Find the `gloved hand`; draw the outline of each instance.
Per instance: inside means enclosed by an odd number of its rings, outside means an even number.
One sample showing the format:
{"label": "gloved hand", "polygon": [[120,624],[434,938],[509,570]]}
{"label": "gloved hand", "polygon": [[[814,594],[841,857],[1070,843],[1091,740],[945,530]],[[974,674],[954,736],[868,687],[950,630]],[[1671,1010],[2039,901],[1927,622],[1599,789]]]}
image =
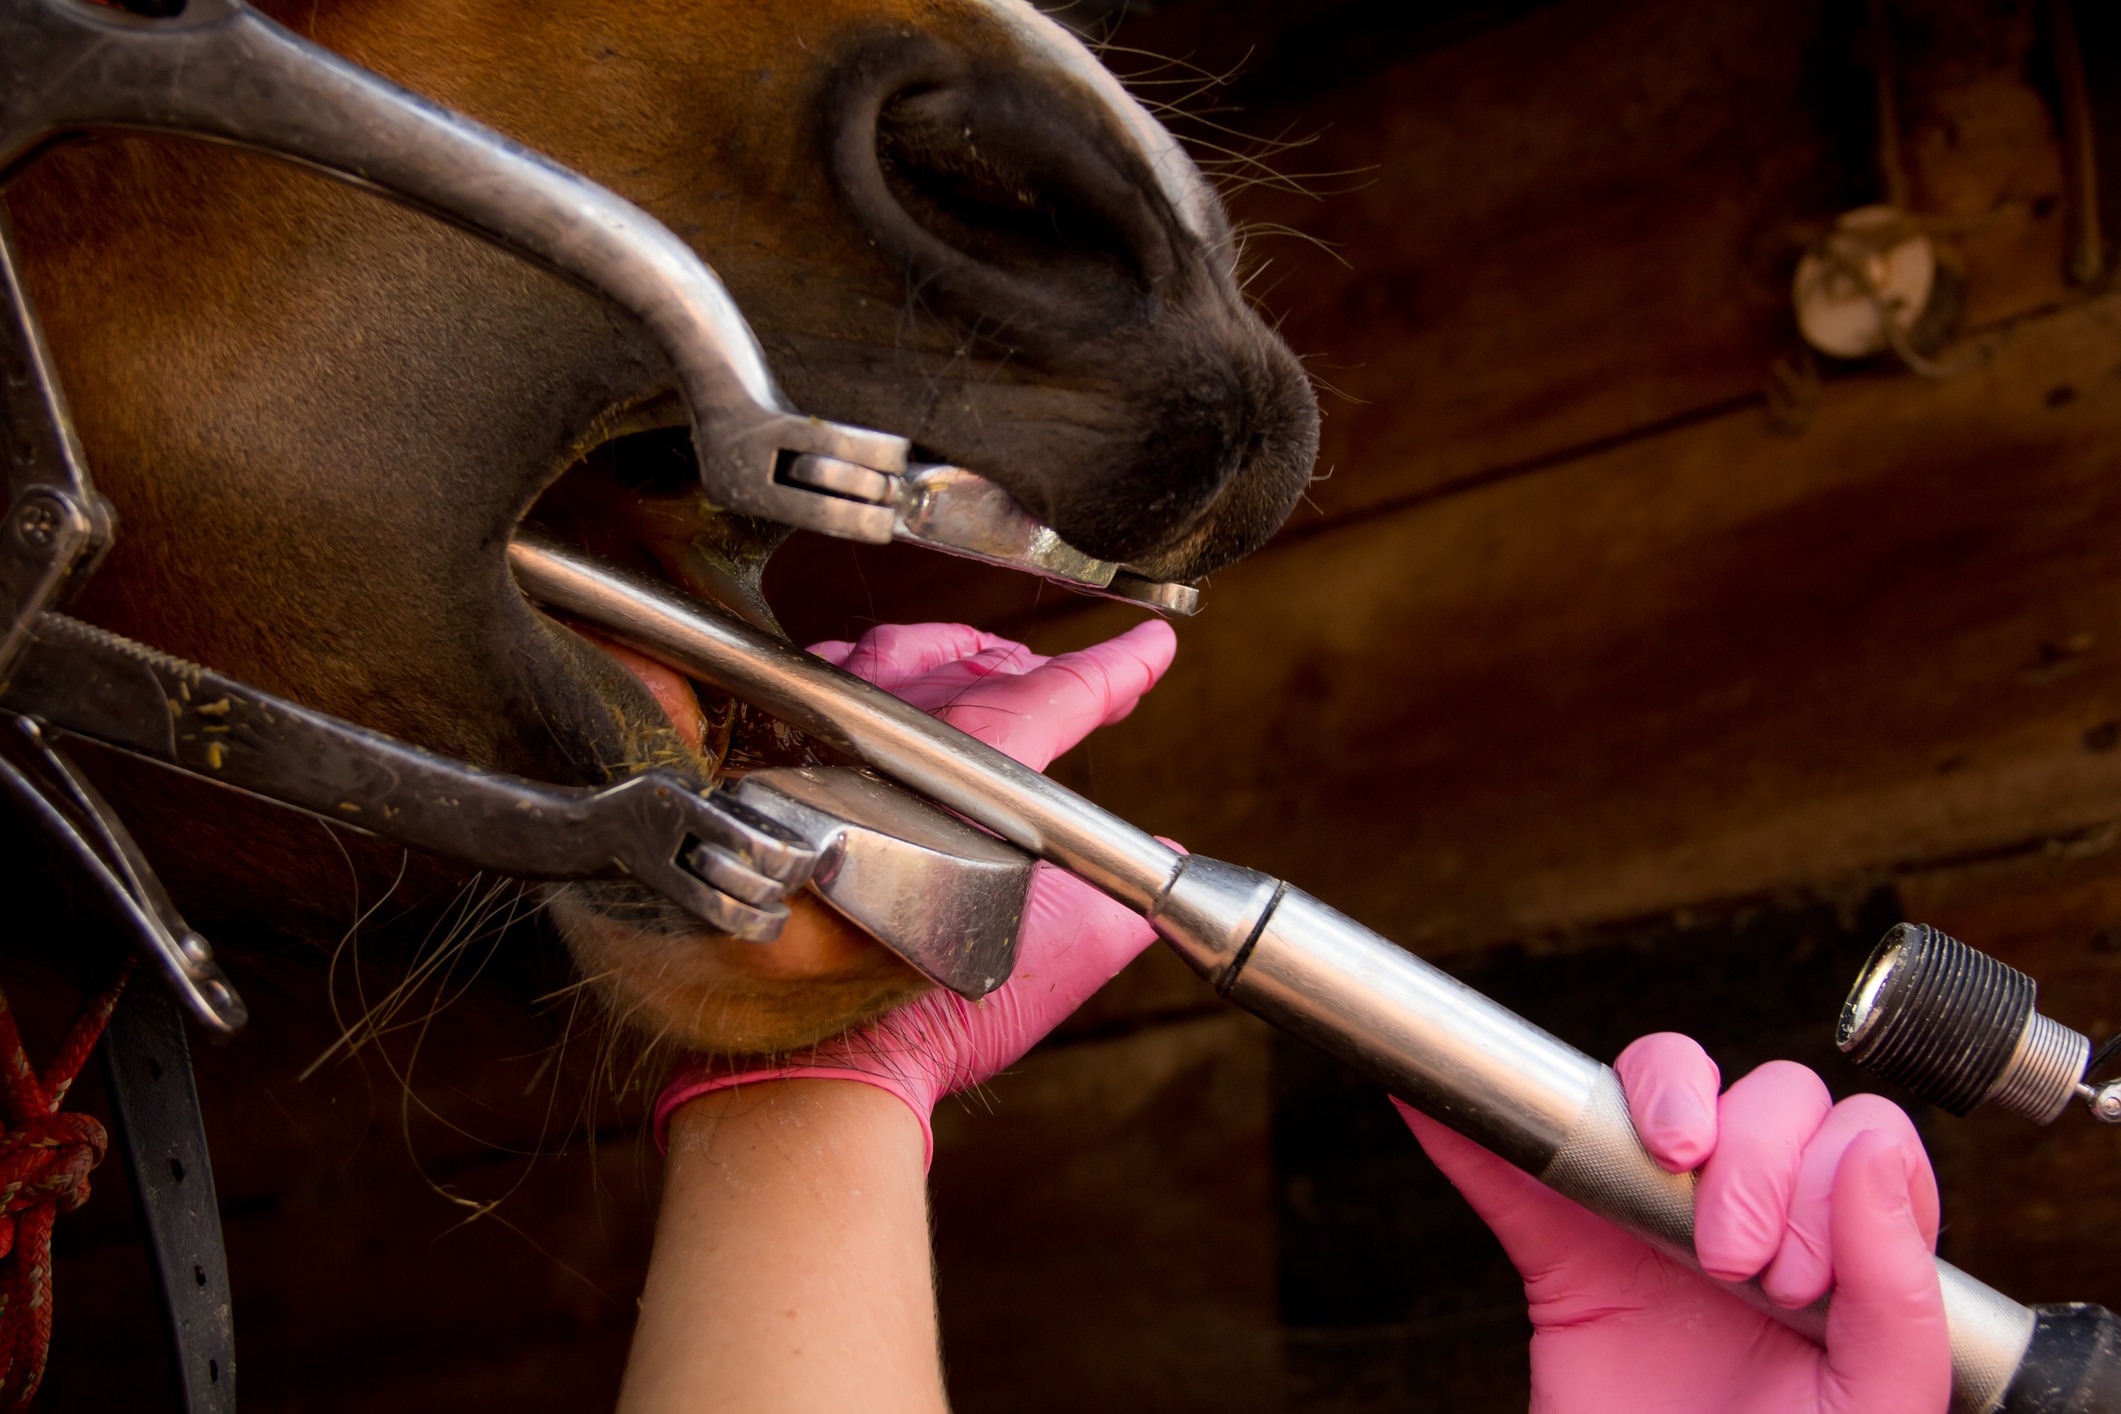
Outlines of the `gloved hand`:
{"label": "gloved hand", "polygon": [[1616,1063],[1636,1126],[1651,1154],[1671,1173],[1697,1169],[1696,1248],[1705,1270],[1727,1281],[1759,1275],[1772,1300],[1795,1308],[1834,1290],[1823,1350],[1439,1124],[1400,1106],[1425,1150],[1490,1225],[1524,1278],[1534,1327],[1532,1358],[1534,1414],[1597,1414],[1657,1410],[1701,1413],[1940,1414],[1949,1404],[1951,1370],[1942,1299],[1932,1260],[1940,1207],[1933,1173],[1906,1113],[1880,1097],[1859,1095],[1834,1105],[1817,1075],[1788,1061],[1764,1064],[1719,1096],[1715,1063],[1689,1038],[1664,1032],[1635,1041]]}
{"label": "gloved hand", "polygon": [[[820,1045],[786,1064],[718,1074],[700,1063],[682,1067],[658,1099],[653,1120],[660,1147],[670,1112],[693,1098],[725,1088],[788,1078],[839,1078],[873,1084],[904,1100],[921,1122],[926,1154],[932,1157],[931,1113],[938,1099],[987,1080],[1017,1060],[1154,940],[1155,934],[1141,918],[1065,872],[1040,863],[1030,889],[1015,971],[1006,983],[975,1003],[939,989],[851,1034]],[[1169,626],[1153,619],[1092,648],[1048,658],[1005,639],[957,625],[879,626],[855,643],[827,642],[809,649],[1039,770],[1096,728],[1122,719],[1169,668],[1176,640]]]}

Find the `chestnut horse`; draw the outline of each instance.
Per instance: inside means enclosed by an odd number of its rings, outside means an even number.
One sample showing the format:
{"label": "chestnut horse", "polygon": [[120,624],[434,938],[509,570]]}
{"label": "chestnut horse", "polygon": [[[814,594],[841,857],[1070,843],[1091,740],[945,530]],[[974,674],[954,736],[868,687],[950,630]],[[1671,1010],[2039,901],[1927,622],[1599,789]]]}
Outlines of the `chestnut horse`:
{"label": "chestnut horse", "polygon": [[[197,144],[114,135],[47,156],[8,195],[30,276],[94,471],[122,517],[118,547],[79,612],[127,635],[421,745],[537,779],[588,784],[660,760],[709,776],[772,755],[772,731],[710,697],[697,750],[656,702],[659,684],[527,604],[506,573],[502,547],[525,516],[770,623],[758,579],[783,530],[724,514],[698,496],[668,371],[637,329],[601,301],[439,223],[272,161]],[[576,0],[275,0],[274,17],[341,53],[527,143],[641,204],[699,250],[736,295],[797,407],[909,436],[924,458],[962,463],[998,481],[1080,549],[1168,578],[1192,579],[1253,549],[1281,522],[1310,473],[1318,424],[1307,377],[1239,293],[1232,237],[1215,198],[1185,154],[1070,34],[1016,0]],[[902,964],[808,911],[769,948],[714,936],[643,890],[619,884],[557,889],[551,910],[581,965],[623,1016],[690,1045],[747,1051],[793,1046],[845,1028],[922,985]],[[200,922],[240,915],[344,927],[347,863],[320,828],[210,788],[104,761],[96,769]],[[370,899],[389,885],[398,851],[355,851]]]}

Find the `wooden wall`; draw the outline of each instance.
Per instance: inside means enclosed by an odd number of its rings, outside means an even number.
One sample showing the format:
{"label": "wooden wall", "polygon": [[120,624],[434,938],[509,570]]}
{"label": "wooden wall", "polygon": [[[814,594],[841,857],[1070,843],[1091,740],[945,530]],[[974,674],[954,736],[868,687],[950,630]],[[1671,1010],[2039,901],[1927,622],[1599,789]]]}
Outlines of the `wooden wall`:
{"label": "wooden wall", "polygon": [[[1890,363],[1819,366],[1796,345],[1786,294],[1796,254],[1837,212],[1879,197],[1869,18],[1857,0],[1557,0],[1553,3],[1178,0],[1116,21],[1114,65],[1181,99],[1202,73],[1237,77],[1188,101],[1194,138],[1246,148],[1208,123],[1302,141],[1269,159],[1292,183],[1229,167],[1262,298],[1328,390],[1323,478],[1273,545],[1214,580],[1165,687],[1059,769],[1072,785],[1198,850],[1280,872],[1601,1055],[1660,1026],[1701,1035],[1732,1076],[1773,1055],[1797,1056],[1853,1088],[1827,1037],[1845,983],[1877,933],[1902,916],[1937,923],[2037,974],[2055,1016],[2104,1036],[2121,1021],[2121,295],[2066,279],[2071,213],[2043,3],[1888,0],[1910,201],[1941,222],[1966,295],[1956,377],[1924,380]],[[1220,1005],[1164,955],[1148,957],[1015,1072],[939,1117],[935,1220],[949,1363],[961,1410],[1418,1410],[1523,1408],[1523,1304],[1500,1254],[1366,1085]],[[257,942],[244,966],[257,1032],[202,1062],[230,1239],[247,1408],[299,1410],[598,1407],[614,1390],[651,1222],[655,1164],[638,1139],[638,1102],[608,1104],[585,1063],[549,1107],[539,1061],[567,1023],[536,963],[468,998],[425,1035],[407,1140],[397,1077],[376,1059],[296,1079],[333,1033],[314,965]],[[2121,1300],[2121,1137],[2073,1114],[2053,1127],[1920,1116],[1945,1184],[1949,1256],[2021,1298]],[[802,541],[777,565],[775,599],[800,637],[837,636],[876,619],[964,618],[1058,648],[1115,631],[1130,614],[919,554]],[[60,1338],[48,1408],[111,1408],[154,1386],[152,1366],[113,1354],[153,1335],[121,1180],[107,1170],[92,1208],[61,1223]],[[2121,33],[2080,4],[2113,220],[2121,211]],[[413,1170],[410,1152],[445,1189],[506,1204],[472,1223]]]}

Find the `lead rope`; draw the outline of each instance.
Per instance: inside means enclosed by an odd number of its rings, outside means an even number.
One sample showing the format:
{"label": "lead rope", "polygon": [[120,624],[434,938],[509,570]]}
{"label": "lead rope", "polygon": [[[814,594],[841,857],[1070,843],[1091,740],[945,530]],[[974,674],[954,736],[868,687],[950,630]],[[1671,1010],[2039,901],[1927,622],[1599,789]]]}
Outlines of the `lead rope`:
{"label": "lead rope", "polygon": [[104,1126],[90,1114],[60,1112],[59,1106],[101,1036],[134,965],[128,958],[109,988],[83,1002],[48,1069],[40,1077],[32,1068],[3,990],[0,996],[0,1100],[9,1128],[0,1135],[0,1409],[24,1409],[37,1391],[45,1371],[52,1326],[51,1235],[58,1211],[78,1209],[90,1195],[89,1174],[105,1155],[108,1140]]}

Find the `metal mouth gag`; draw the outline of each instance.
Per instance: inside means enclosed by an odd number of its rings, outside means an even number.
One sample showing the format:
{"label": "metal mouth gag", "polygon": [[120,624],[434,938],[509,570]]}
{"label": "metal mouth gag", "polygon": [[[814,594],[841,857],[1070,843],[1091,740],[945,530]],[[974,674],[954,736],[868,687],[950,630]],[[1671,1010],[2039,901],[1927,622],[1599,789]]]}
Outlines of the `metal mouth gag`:
{"label": "metal mouth gag", "polygon": [[[849,539],[915,543],[1171,613],[1193,613],[1198,593],[1077,552],[994,483],[962,467],[908,464],[905,438],[806,416],[788,404],[736,304],[695,252],[649,215],[590,180],[292,34],[236,0],[189,0],[168,14],[157,0],[140,0],[141,13],[83,0],[0,0],[0,184],[56,140],[85,130],[133,130],[216,141],[283,158],[455,223],[611,299],[638,318],[669,359],[691,416],[703,494],[717,506]],[[809,880],[815,854],[747,813],[739,798],[658,771],[598,792],[503,778],[390,740],[51,614],[109,548],[114,517],[92,483],[1,217],[0,280],[9,516],[0,568],[0,709],[424,849],[531,878],[634,877],[726,933],[770,940],[787,915],[781,898]],[[115,814],[80,780],[45,732],[15,730],[0,753],[0,786],[47,826],[110,896],[201,1022],[226,1031],[244,1015],[203,940],[178,918]]]}
{"label": "metal mouth gag", "polygon": [[803,415],[783,395],[749,326],[721,283],[691,248],[646,212],[569,169],[301,39],[236,0],[189,0],[175,16],[150,17],[86,0],[0,0],[0,182],[56,136],[101,128],[146,131],[219,141],[289,160],[457,223],[618,303],[639,319],[670,359],[692,417],[702,490],[716,506],[831,535],[875,544],[901,540],[1036,574],[1080,591],[1142,602],[1163,613],[1192,613],[1196,592],[1075,552],[994,484],[960,467],[909,467],[906,438]]}

